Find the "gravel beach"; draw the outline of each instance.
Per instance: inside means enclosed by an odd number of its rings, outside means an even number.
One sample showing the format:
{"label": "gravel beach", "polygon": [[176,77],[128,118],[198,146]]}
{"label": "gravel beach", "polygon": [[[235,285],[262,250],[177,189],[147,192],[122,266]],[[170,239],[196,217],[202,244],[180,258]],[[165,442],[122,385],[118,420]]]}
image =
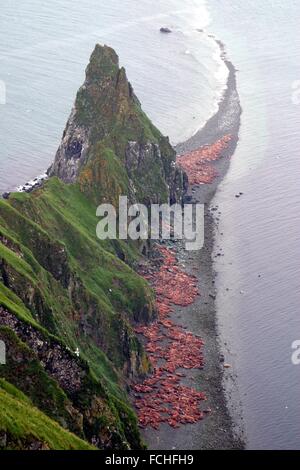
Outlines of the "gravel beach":
{"label": "gravel beach", "polygon": [[222,157],[211,163],[217,171],[218,175],[212,183],[189,187],[186,197],[189,202],[199,202],[205,204],[205,242],[203,248],[199,251],[186,251],[182,243],[178,242],[171,244],[176,251],[179,264],[184,270],[198,278],[200,294],[194,303],[186,307],[175,307],[171,316],[172,320],[194,334],[199,335],[204,342],[204,370],[195,369],[185,372],[186,376],[182,383],[191,385],[206,394],[207,398],[206,406],[212,409],[210,414],[197,423],[184,425],[172,430],[167,424],[162,423],[157,431],[148,427],[143,430],[143,436],[149,448],[154,450],[165,449],[193,450],[198,449],[240,449],[244,447],[242,429],[237,430],[228,411],[227,400],[223,382],[224,360],[219,347],[217,321],[215,307],[215,294],[214,281],[216,274],[213,268],[212,254],[214,243],[214,233],[218,225],[218,220],[221,215],[216,207],[210,207],[212,199],[220,182],[224,176],[230,164],[230,158],[233,154],[237,145],[241,111],[236,85],[236,71],[233,65],[226,58],[223,44],[219,43],[224,55],[224,59],[229,70],[228,82],[227,87],[217,113],[211,118],[201,130],[188,140],[176,147],[177,154],[181,155],[195,150],[205,145],[211,145],[226,134],[230,134],[232,138],[228,146],[222,153]]}

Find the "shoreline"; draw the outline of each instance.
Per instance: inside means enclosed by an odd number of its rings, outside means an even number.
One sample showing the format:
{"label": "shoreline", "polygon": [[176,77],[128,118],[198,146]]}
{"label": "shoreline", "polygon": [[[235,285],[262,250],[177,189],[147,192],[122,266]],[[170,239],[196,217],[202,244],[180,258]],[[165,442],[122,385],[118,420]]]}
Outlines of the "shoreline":
{"label": "shoreline", "polygon": [[[33,173],[32,177],[24,182],[16,185],[8,185],[0,191],[0,199],[9,199],[10,194],[18,192],[24,192],[29,193],[43,186],[44,182],[49,178],[48,173],[48,166],[42,173],[38,174]],[[186,143],[197,136],[210,120],[219,112],[219,108],[222,101],[227,90],[228,86],[228,78],[224,87],[221,97],[215,102],[216,112],[213,113],[205,124],[193,133],[184,143]],[[224,43],[220,40],[214,35],[202,29],[198,29],[197,31],[205,34],[209,38],[215,41],[220,50],[220,59],[228,66],[226,59],[226,51]],[[180,142],[172,144],[175,149],[183,145],[185,145]]]}
{"label": "shoreline", "polygon": [[[217,207],[210,209],[209,206],[221,181],[229,168],[230,158],[234,153],[239,137],[240,118],[241,110],[236,85],[236,70],[232,63],[227,59],[224,44],[214,37],[221,50],[221,56],[229,71],[227,82],[222,98],[219,103],[217,112],[209,118],[205,125],[186,141],[175,146],[176,153],[180,155],[195,151],[204,146],[211,146],[226,135],[230,134],[231,138],[229,145],[222,149],[222,156],[209,164],[217,171],[211,183],[189,186],[185,197],[187,202],[201,203],[205,205],[205,240],[204,247],[198,252],[186,252],[182,243],[171,243],[170,247],[175,248],[178,264],[191,277],[196,277],[199,286],[200,294],[191,304],[184,307],[175,306],[170,316],[170,320],[196,337],[200,337],[204,342],[204,367],[202,372],[197,368],[188,372],[182,382],[183,387],[188,382],[193,381],[193,388],[207,396],[206,406],[210,411],[208,415],[193,424],[187,424],[177,427],[170,433],[168,424],[162,423],[158,430],[146,429],[141,432],[150,449],[185,449],[189,450],[198,449],[240,449],[244,447],[241,429],[235,434],[232,416],[230,414],[223,382],[224,364],[218,340],[218,328],[215,304],[216,291],[214,285],[216,275],[213,265],[214,233],[218,225]],[[31,192],[41,186],[47,177],[45,173],[22,186],[18,187],[17,191]],[[8,198],[10,193],[4,193],[1,197]]]}
{"label": "shoreline", "polygon": [[193,303],[183,308],[175,305],[169,318],[179,326],[199,337],[204,341],[203,353],[204,357],[204,370],[194,369],[188,372],[186,381],[193,381],[194,387],[199,391],[204,392],[207,397],[206,406],[213,410],[204,419],[192,424],[186,424],[170,431],[170,427],[163,422],[157,430],[149,428],[142,430],[142,434],[149,448],[153,450],[174,449],[185,450],[208,449],[243,449],[245,445],[243,430],[237,426],[229,410],[229,401],[223,381],[226,360],[221,353],[221,346],[218,340],[219,332],[215,301],[216,296],[215,281],[216,275],[213,264],[214,234],[218,227],[218,221],[220,214],[217,207],[209,207],[219,185],[228,170],[230,163],[230,158],[234,153],[239,139],[240,117],[242,111],[236,86],[236,69],[226,57],[224,45],[220,43],[224,60],[229,70],[227,85],[217,113],[210,118],[203,128],[182,144],[178,144],[175,148],[178,155],[194,151],[206,145],[211,145],[229,133],[232,137],[228,147],[223,149],[221,158],[209,163],[216,170],[217,175],[211,183],[189,186],[185,197],[186,201],[205,204],[205,238],[204,247],[198,252],[186,251],[182,243],[178,242],[168,245],[175,249],[179,267],[183,267],[186,274],[197,277],[200,294]]}

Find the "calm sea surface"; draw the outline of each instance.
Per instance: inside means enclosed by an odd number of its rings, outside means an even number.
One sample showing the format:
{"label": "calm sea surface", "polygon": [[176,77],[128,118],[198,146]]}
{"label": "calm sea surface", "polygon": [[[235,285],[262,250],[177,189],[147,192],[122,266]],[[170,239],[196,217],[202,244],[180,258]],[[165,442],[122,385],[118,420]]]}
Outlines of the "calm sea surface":
{"label": "calm sea surface", "polygon": [[[84,69],[96,42],[107,43],[116,49],[140,100],[155,124],[176,143],[193,134],[215,110],[226,79],[226,74],[216,43],[206,33],[214,34],[225,42],[229,56],[238,69],[238,84],[243,110],[240,140],[229,171],[218,191],[215,200],[222,212],[220,229],[216,235],[216,245],[222,245],[224,256],[215,263],[218,274],[218,316],[226,353],[226,360],[238,376],[235,394],[240,398],[249,448],[300,448],[300,367],[291,363],[291,343],[300,338],[300,115],[299,93],[293,101],[293,86],[300,77],[300,5],[298,1],[260,0],[212,0],[206,2],[199,0],[167,0],[154,2],[149,0],[88,0],[84,1],[58,0],[10,0],[1,5],[0,22],[0,103],[6,87],[6,104],[0,104],[0,190],[11,189],[44,171],[52,161],[77,90],[84,78]],[[168,26],[174,31],[169,36],[159,33],[160,26]],[[239,199],[234,197],[239,190],[245,194]]]}
{"label": "calm sea surface", "polygon": [[[216,244],[222,246],[225,255],[215,264],[218,274],[218,314],[227,352],[226,362],[231,363],[238,376],[238,392],[241,400],[249,448],[300,449],[300,367],[291,364],[292,341],[300,339],[300,99],[300,93],[293,95],[293,87],[300,78],[300,2],[291,0],[230,1],[209,1],[212,20],[210,27],[226,44],[230,57],[239,71],[237,75],[238,85],[243,111],[239,146],[231,162],[231,167],[215,199],[222,212],[221,221]],[[236,199],[235,193],[244,192],[242,198]]]}

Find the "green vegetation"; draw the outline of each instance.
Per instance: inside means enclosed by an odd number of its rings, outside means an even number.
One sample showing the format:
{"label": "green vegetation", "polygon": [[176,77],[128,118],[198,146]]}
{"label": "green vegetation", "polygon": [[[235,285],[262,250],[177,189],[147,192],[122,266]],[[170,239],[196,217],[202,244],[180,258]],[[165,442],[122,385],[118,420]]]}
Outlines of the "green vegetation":
{"label": "green vegetation", "polygon": [[80,427],[72,414],[72,404],[63,390],[59,387],[58,383],[47,374],[41,364],[38,358],[28,346],[18,338],[18,337],[9,327],[0,326],[0,337],[5,343],[7,352],[6,363],[0,367],[1,376],[11,383],[31,398],[32,403],[37,407],[41,409],[49,416],[57,421],[63,426],[80,433]]}
{"label": "green vegetation", "polygon": [[[42,190],[37,191],[31,195],[24,194],[23,198],[12,196],[9,203],[0,200],[0,230],[10,242],[11,249],[0,244],[1,254],[7,277],[14,276],[14,285],[10,287],[22,300],[34,319],[64,340],[73,351],[81,344],[85,352],[86,335],[80,329],[78,322],[69,321],[77,315],[79,320],[85,309],[85,320],[91,323],[86,327],[91,329],[96,343],[100,344],[109,357],[121,367],[125,359],[119,352],[119,335],[124,328],[132,338],[132,330],[128,321],[139,320],[140,313],[144,309],[151,319],[153,307],[152,294],[144,280],[114,254],[114,245],[98,241],[95,234],[97,219],[94,206],[80,190],[77,185],[67,185],[53,177]],[[132,261],[137,254],[133,247],[127,248],[125,243],[119,242],[118,251],[123,253],[124,258]],[[27,294],[29,290],[33,292],[29,299]]]}
{"label": "green vegetation", "polygon": [[0,386],[0,431],[5,431],[7,443],[1,446],[9,448],[30,448],[33,444],[46,448],[90,448],[81,438],[103,449],[118,449],[143,448],[135,414],[130,404],[126,391],[127,381],[147,373],[150,367],[147,357],[134,332],[134,326],[139,322],[150,322],[155,316],[154,295],[148,284],[135,272],[134,267],[140,257],[139,244],[131,241],[113,240],[99,241],[96,236],[96,208],[102,201],[118,205],[119,195],[127,195],[130,202],[166,202],[182,192],[182,175],[174,166],[175,151],[143,112],[115,52],[107,47],[96,46],[86,72],[86,82],[78,92],[74,109],[68,122],[63,141],[51,170],[52,177],[40,188],[30,193],[12,193],[8,200],[0,200],[0,336],[8,344],[8,364],[0,367]]}
{"label": "green vegetation", "polygon": [[[125,433],[138,440],[125,445],[140,445],[136,420],[122,386],[122,375],[124,370],[134,374],[146,372],[149,366],[144,353],[133,332],[131,324],[144,315],[145,320],[150,319],[154,311],[152,293],[146,283],[125,263],[116,256],[114,244],[98,242],[95,233],[97,220],[94,206],[80,190],[78,185],[66,185],[56,178],[51,178],[44,188],[31,194],[13,195],[8,202],[0,201],[0,298],[0,304],[23,322],[31,325],[47,338],[52,339],[74,351],[79,348],[81,360],[90,368],[92,376],[88,379],[89,385],[75,397],[64,397],[61,390],[38,366],[38,361],[30,361],[30,367],[25,367],[21,374],[13,373],[13,367],[2,374],[30,396],[34,404],[47,414],[81,436],[92,432],[80,426],[76,430],[75,415],[65,412],[72,404],[76,409],[83,399],[87,407],[92,405],[94,399],[87,389],[96,387],[95,395],[101,400],[101,420],[95,417],[93,427],[97,426],[100,434],[104,432],[101,428],[107,420],[115,425],[118,441],[127,442]],[[119,243],[117,248],[130,263],[138,257],[137,247]],[[124,420],[119,415],[126,416],[130,424],[124,432]],[[30,380],[31,387],[22,387]],[[26,362],[31,355],[27,350]]]}
{"label": "green vegetation", "polygon": [[[116,203],[120,194],[127,194],[132,201],[136,199],[140,202],[168,202],[169,194],[169,186],[173,186],[174,168],[171,164],[175,159],[175,152],[170,145],[168,139],[163,137],[144,112],[127,79],[125,70],[119,67],[118,58],[115,52],[109,47],[102,47],[97,45],[92,55],[86,71],[86,81],[77,94],[75,105],[74,123],[81,128],[89,130],[89,149],[87,157],[84,161],[79,176],[80,188],[98,205],[104,198],[108,202]],[[126,161],[126,152],[129,142],[137,142],[139,146],[148,146],[148,152],[136,162]],[[152,145],[156,145],[161,151],[157,153]],[[133,183],[135,192],[130,184],[130,178]]]}
{"label": "green vegetation", "polygon": [[4,380],[0,378],[0,449],[4,448],[8,450],[41,449],[66,450],[92,450],[95,448],[63,428],[57,423],[49,418],[38,409],[33,406],[29,398],[12,385]]}

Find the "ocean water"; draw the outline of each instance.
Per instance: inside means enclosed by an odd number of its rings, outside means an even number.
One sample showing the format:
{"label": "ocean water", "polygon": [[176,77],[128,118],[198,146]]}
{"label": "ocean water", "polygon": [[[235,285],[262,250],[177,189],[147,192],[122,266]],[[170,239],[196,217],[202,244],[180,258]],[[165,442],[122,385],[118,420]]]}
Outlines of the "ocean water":
{"label": "ocean water", "polygon": [[[216,245],[223,248],[224,256],[216,261],[218,295],[217,300],[219,321],[225,349],[226,361],[230,363],[238,377],[236,389],[228,378],[228,387],[241,402],[248,448],[269,449],[300,449],[300,367],[292,364],[292,342],[300,338],[300,119],[299,83],[300,77],[300,34],[299,29],[300,3],[292,0],[237,1],[233,2],[211,0],[209,4],[211,19],[210,27],[226,44],[229,56],[238,69],[237,80],[243,110],[239,143],[228,173],[220,187],[213,203],[218,204],[222,213],[219,229],[216,234]],[[235,193],[244,192],[242,198],[236,199]],[[234,408],[238,408],[238,401],[233,401]]]}
{"label": "ocean water", "polygon": [[[43,0],[11,0],[1,5],[0,24],[0,84],[6,88],[6,105],[0,104],[0,191],[12,189],[44,171],[53,159],[78,88],[84,80],[84,71],[96,42],[108,44],[116,49],[143,107],[157,126],[175,143],[184,140],[199,129],[216,108],[226,81],[227,71],[220,57],[220,51],[214,40],[205,33],[197,30],[206,28],[211,18],[203,0],[163,0],[155,2],[155,9],[151,0],[88,0],[84,1],[64,0],[54,0],[50,2]],[[173,29],[173,34],[163,34],[158,31],[162,25]]]}
{"label": "ocean water", "polygon": [[[300,448],[300,367],[291,364],[292,342],[300,338],[300,156],[300,111],[299,96],[294,89],[300,79],[300,35],[299,31],[300,3],[295,0],[236,0],[232,2],[225,0],[165,0],[154,2],[147,0],[87,0],[83,2],[67,0],[10,0],[1,5],[0,32],[0,191],[11,189],[44,171],[53,159],[76,92],[84,78],[84,69],[96,41],[115,47],[144,108],[156,125],[176,143],[193,134],[214,112],[226,81],[226,74],[216,43],[207,33],[213,33],[225,43],[229,56],[238,70],[237,77],[243,112],[239,144],[228,173],[218,191],[215,200],[222,212],[219,230],[216,234],[216,246],[221,245],[225,255],[216,262],[218,294],[217,298],[218,316],[226,357],[237,377],[234,386],[228,378],[228,387],[234,394],[233,408],[241,406],[248,448]],[[162,25],[172,28],[173,34],[163,35],[158,31]],[[245,194],[238,200],[234,197],[239,190]],[[4,87],[6,91],[6,104],[2,104]]]}

